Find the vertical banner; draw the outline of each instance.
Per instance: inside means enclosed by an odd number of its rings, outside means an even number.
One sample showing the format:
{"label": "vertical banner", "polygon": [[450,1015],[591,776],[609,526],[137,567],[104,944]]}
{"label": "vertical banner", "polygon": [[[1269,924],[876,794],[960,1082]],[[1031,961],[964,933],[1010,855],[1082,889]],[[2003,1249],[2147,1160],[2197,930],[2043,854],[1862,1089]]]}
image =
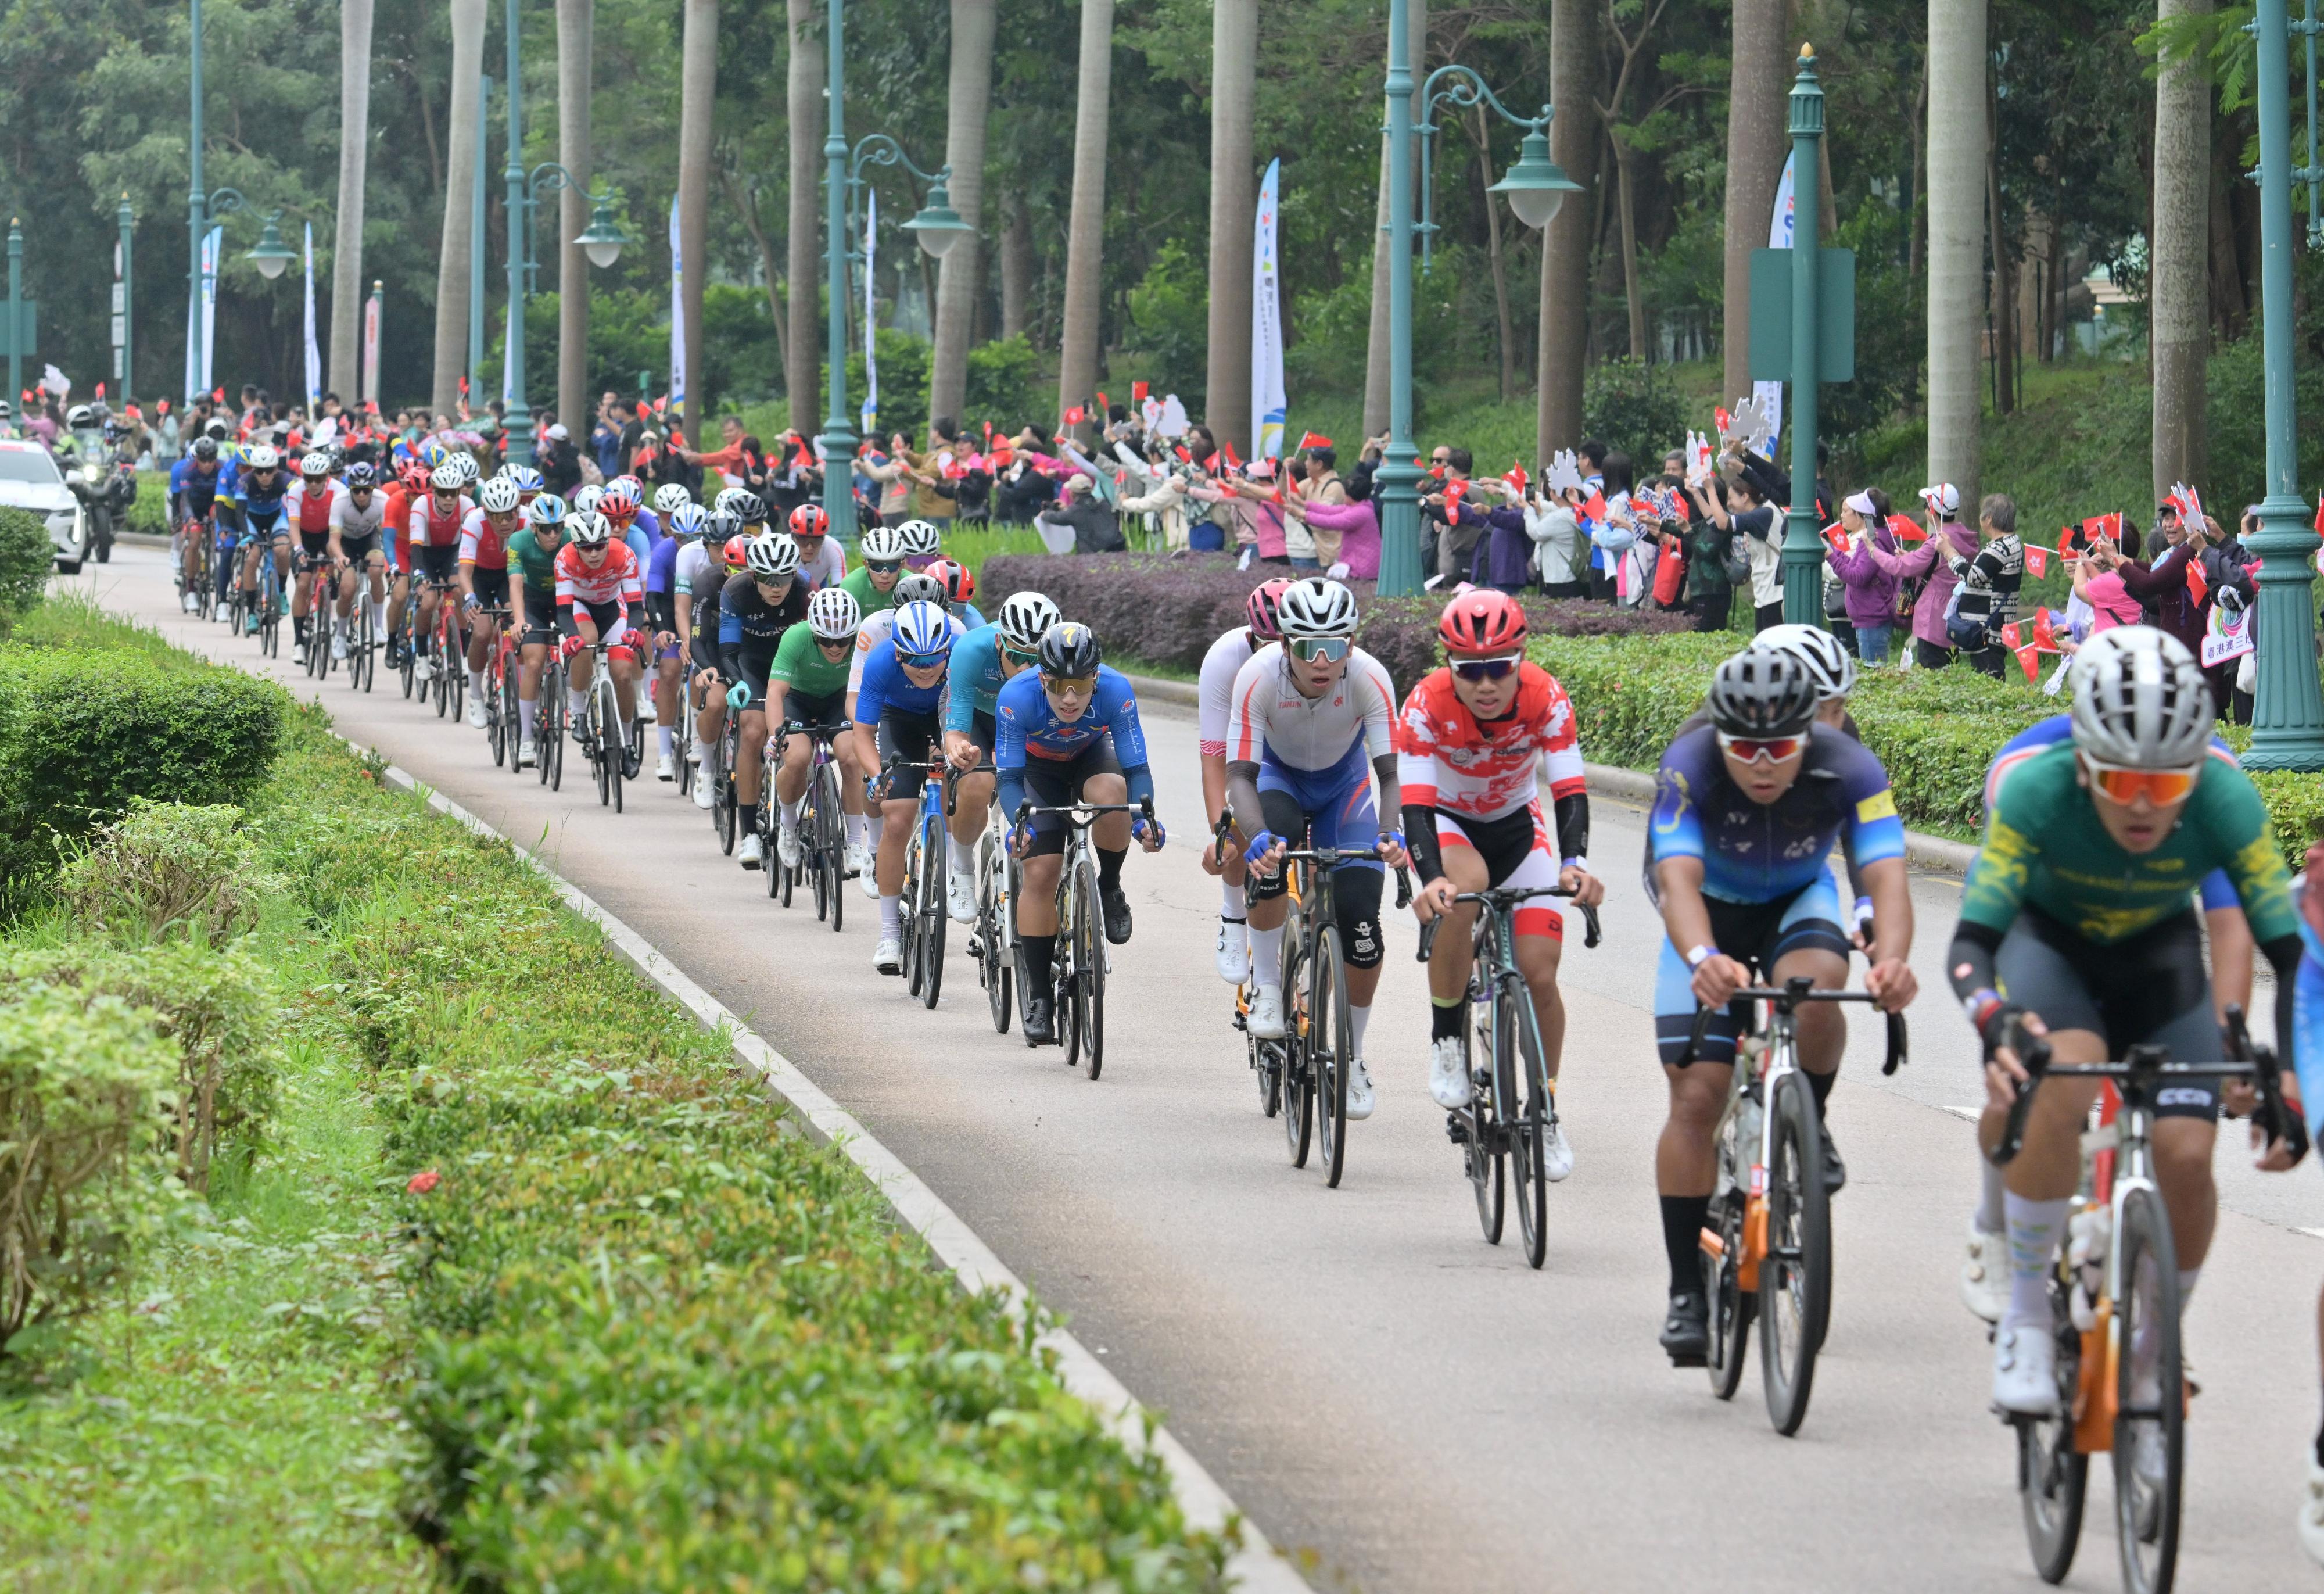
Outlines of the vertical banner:
{"label": "vertical banner", "polygon": [[670,299],[670,340],[669,403],[673,412],[687,401],[687,373],[686,367],[682,301],[683,264],[680,245],[678,199],[674,191],[670,205],[668,231],[671,262]]}
{"label": "vertical banner", "polygon": [[322,366],[317,337],[312,238],[312,227],[310,222],[304,227],[304,344],[306,403],[309,425],[313,426],[318,407],[322,379]]}
{"label": "vertical banner", "polygon": [[208,390],[202,385],[199,361],[199,296],[198,292],[189,298],[189,314],[186,341],[183,402],[189,405],[195,397]]}
{"label": "vertical banner", "polygon": [[878,399],[875,342],[877,199],[876,189],[868,189],[863,246],[864,254],[864,307],[863,347],[866,368],[866,394],[861,411],[859,431],[868,440],[877,428]]}
{"label": "vertical banner", "polygon": [[[1778,185],[1772,212],[1767,247],[1787,249],[1794,246],[1794,171],[1793,156],[1787,155]],[[1753,394],[1761,412],[1767,418],[1769,425],[1766,458],[1776,459],[1783,422],[1784,384],[1762,381],[1754,383]]]}
{"label": "vertical banner", "polygon": [[199,380],[197,385],[197,393],[208,392],[214,387],[213,363],[218,271],[223,233],[223,227],[214,226],[203,239]]}
{"label": "vertical banner", "polygon": [[124,277],[124,264],[121,244],[116,240],[114,250],[115,278],[111,286],[110,330],[113,357],[112,374],[125,401],[132,395],[125,368],[124,352],[127,338],[127,309]]}
{"label": "vertical banner", "polygon": [[1269,162],[1260,189],[1254,234],[1251,412],[1256,431],[1252,449],[1253,459],[1280,458],[1286,415],[1283,338],[1280,315],[1277,219],[1280,164],[1277,159]]}
{"label": "vertical banner", "polygon": [[374,290],[364,307],[362,328],[362,399],[375,407],[380,396],[380,357],[383,285],[375,280]]}

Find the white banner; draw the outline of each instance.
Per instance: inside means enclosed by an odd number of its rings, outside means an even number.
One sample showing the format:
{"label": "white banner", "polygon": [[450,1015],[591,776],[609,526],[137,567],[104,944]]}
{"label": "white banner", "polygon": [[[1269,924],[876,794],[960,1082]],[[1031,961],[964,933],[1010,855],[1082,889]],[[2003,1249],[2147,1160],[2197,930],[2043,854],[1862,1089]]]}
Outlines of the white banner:
{"label": "white banner", "polygon": [[[1794,172],[1793,158],[1787,155],[1775,199],[1767,245],[1771,248],[1788,249],[1794,247]],[[1767,458],[1775,459],[1781,435],[1784,409],[1784,384],[1762,381],[1754,383],[1753,394],[1769,422]]]}
{"label": "white banner", "polygon": [[365,303],[361,338],[363,348],[362,399],[369,403],[377,404],[380,393],[380,349],[382,310],[382,291],[375,283],[374,291]]}
{"label": "white banner", "polygon": [[2215,606],[2208,617],[2207,633],[2200,644],[2200,657],[2202,667],[2209,669],[2254,652],[2255,647],[2250,624],[2253,609],[2246,608],[2230,616],[2224,608]]}
{"label": "white banner", "polygon": [[683,264],[681,256],[678,200],[675,191],[671,199],[668,232],[671,257],[669,388],[667,400],[673,416],[679,406],[687,401],[687,376],[682,301]]}
{"label": "white banner", "polygon": [[1281,457],[1287,407],[1285,379],[1277,250],[1279,160],[1270,161],[1259,196],[1254,238],[1251,401],[1250,411],[1255,433],[1252,448],[1252,459]]}
{"label": "white banner", "polygon": [[311,428],[318,406],[322,380],[322,366],[317,337],[312,238],[312,227],[309,222],[304,228],[304,340],[306,406],[309,423]]}
{"label": "white banner", "polygon": [[209,392],[214,385],[213,363],[217,283],[223,234],[223,227],[214,226],[204,238],[202,259],[202,286],[199,368],[196,394]]}
{"label": "white banner", "polygon": [[876,325],[876,271],[877,200],[876,190],[868,188],[864,235],[864,307],[863,344],[866,369],[866,392],[860,415],[859,431],[868,440],[874,432],[877,425],[878,393],[875,343]]}

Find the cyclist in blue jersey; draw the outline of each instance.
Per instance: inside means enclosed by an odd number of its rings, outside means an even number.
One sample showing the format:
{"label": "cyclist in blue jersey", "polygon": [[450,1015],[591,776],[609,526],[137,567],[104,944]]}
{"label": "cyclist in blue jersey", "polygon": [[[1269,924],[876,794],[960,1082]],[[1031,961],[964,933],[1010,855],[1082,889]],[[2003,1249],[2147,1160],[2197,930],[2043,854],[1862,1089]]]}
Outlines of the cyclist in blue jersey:
{"label": "cyclist in blue jersey", "polygon": [[[1815,680],[1794,655],[1754,644],[1720,665],[1708,697],[1709,723],[1682,732],[1663,756],[1648,835],[1646,884],[1667,930],[1655,979],[1655,1025],[1671,1103],[1656,1151],[1657,1184],[1670,1274],[1670,1302],[1660,1341],[1676,1366],[1700,1365],[1708,1350],[1707,1304],[1702,1287],[1701,1241],[1715,1176],[1714,1131],[1726,1103],[1743,1012],[1729,1007],[1734,992],[1751,982],[1753,964],[1770,985],[1801,975],[1827,989],[1845,983],[1850,948],[1828,859],[1837,839],[1875,906],[1868,989],[1888,1012],[1908,1005],[1918,989],[1908,961],[1914,925],[1902,829],[1884,768],[1858,742],[1818,723]],[[1845,1022],[1836,1006],[1807,1004],[1796,1015],[1798,1050],[1821,1117],[1846,1042]],[[1722,1009],[1694,1058],[1686,1053],[1698,1007]],[[1834,1191],[1845,1182],[1844,1168],[1827,1132],[1825,1186]]]}
{"label": "cyclist in blue jersey", "polygon": [[[688,539],[673,535],[657,542],[644,564],[644,595],[655,663],[651,694],[657,725],[658,751],[657,779],[663,781],[676,780],[676,728],[680,717],[681,630],[676,614],[677,562],[679,552],[689,544]],[[698,524],[704,514],[690,505],[689,524]]]}
{"label": "cyclist in blue jersey", "polygon": [[278,451],[272,444],[257,444],[223,473],[218,494],[234,505],[242,524],[239,584],[250,612],[246,628],[254,633],[261,624],[256,611],[256,570],[262,546],[271,545],[280,584],[287,593],[290,570],[289,532],[282,507],[290,484]]}
{"label": "cyclist in blue jersey", "polygon": [[951,661],[944,728],[945,755],[959,775],[949,849],[948,913],[964,924],[974,919],[974,848],[986,821],[994,789],[992,774],[968,773],[995,754],[999,741],[993,713],[998,694],[1006,681],[1037,663],[1041,637],[1063,618],[1056,604],[1042,594],[1020,591],[1003,603],[998,621],[969,632],[955,643]]}
{"label": "cyclist in blue jersey", "polygon": [[896,610],[892,632],[867,654],[855,707],[854,743],[859,768],[880,772],[869,794],[880,801],[883,823],[873,866],[881,923],[873,958],[877,972],[901,974],[901,897],[906,850],[932,749],[939,745],[947,667],[955,635],[954,624],[941,605],[918,600]]}
{"label": "cyclist in blue jersey", "polygon": [[[198,565],[194,537],[213,534],[214,507],[225,469],[216,440],[204,435],[194,440],[188,454],[171,468],[167,496],[173,537],[173,556],[179,560],[185,577],[185,608],[195,613],[200,601],[194,586]],[[220,557],[217,586],[223,594],[227,561]]]}
{"label": "cyclist in blue jersey", "polygon": [[[1055,1036],[1051,999],[1056,893],[1065,845],[1065,825],[1056,816],[1038,815],[1023,826],[1013,823],[1019,804],[1028,800],[1037,805],[1149,803],[1155,789],[1133,690],[1123,674],[1102,664],[1098,641],[1086,626],[1068,621],[1051,626],[1038,644],[1038,672],[1019,673],[1000,690],[995,704],[997,799],[1010,823],[1010,849],[1024,865],[1016,906],[1025,1036],[1028,1043],[1046,1043]],[[1166,839],[1160,821],[1116,812],[1101,818],[1091,829],[1099,865],[1099,893],[1108,941],[1123,945],[1131,935],[1131,913],[1119,876],[1133,836],[1148,854],[1159,850]]]}

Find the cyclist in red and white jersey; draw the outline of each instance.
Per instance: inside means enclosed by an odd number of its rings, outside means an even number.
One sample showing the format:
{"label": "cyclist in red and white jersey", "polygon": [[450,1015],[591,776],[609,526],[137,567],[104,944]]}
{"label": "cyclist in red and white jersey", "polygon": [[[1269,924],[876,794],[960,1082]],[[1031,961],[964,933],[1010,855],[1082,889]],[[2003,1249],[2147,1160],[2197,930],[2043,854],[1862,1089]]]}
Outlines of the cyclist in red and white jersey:
{"label": "cyclist in red and white jersey", "polygon": [[[1423,677],[1405,700],[1397,725],[1403,823],[1421,884],[1412,904],[1421,922],[1447,917],[1430,957],[1432,1035],[1431,1093],[1448,1110],[1467,1106],[1472,1090],[1465,1032],[1476,904],[1454,904],[1454,895],[1492,888],[1564,888],[1591,906],[1603,898],[1603,886],[1587,869],[1589,806],[1572,707],[1555,678],[1523,658],[1527,626],[1523,607],[1507,593],[1479,588],[1452,598],[1438,627],[1450,663]],[[1546,1070],[1554,1090],[1565,1025],[1557,980],[1563,926],[1558,910],[1539,899],[1518,906],[1514,914],[1517,960],[1531,992]],[[1560,1181],[1572,1172],[1572,1154],[1559,1118],[1551,1117],[1543,1150],[1547,1177]],[[1554,844],[1540,801],[1539,772],[1546,768],[1557,835]]]}
{"label": "cyclist in red and white jersey", "polygon": [[[1280,640],[1275,607],[1291,581],[1276,578],[1254,588],[1246,601],[1247,624],[1222,634],[1206,652],[1198,676],[1198,732],[1202,784],[1207,824],[1214,829],[1227,808],[1227,734],[1234,682],[1241,668],[1259,647]],[[1245,839],[1237,829],[1223,861],[1213,846],[1200,850],[1203,868],[1222,879],[1222,913],[1216,945],[1216,965],[1222,978],[1239,985],[1248,969],[1249,946],[1244,890],[1246,869],[1240,852]]]}
{"label": "cyclist in red and white jersey", "polygon": [[[333,635],[332,646],[335,660],[346,657],[346,622],[357,592],[364,589],[375,611],[381,607],[385,592],[384,571],[389,557],[381,545],[387,521],[386,496],[378,490],[375,467],[359,460],[346,468],[343,491],[335,498],[330,514],[328,544],[334,561],[343,569],[336,606],[343,624]],[[381,633],[384,634],[384,615],[374,616]]]}
{"label": "cyclist in red and white jersey", "polygon": [[296,533],[299,545],[292,602],[295,642],[302,647],[307,640],[314,587],[330,560],[331,529],[334,512],[345,491],[332,477],[333,464],[329,454],[317,450],[306,453],[300,462],[299,478],[289,485],[282,502],[282,524]]}
{"label": "cyclist in red and white jersey", "polygon": [[475,505],[461,491],[467,476],[456,464],[447,462],[434,468],[429,478],[429,492],[411,502],[407,527],[410,545],[414,560],[414,579],[420,584],[415,644],[415,681],[430,680],[436,663],[430,652],[435,613],[439,592],[456,586],[461,530]]}
{"label": "cyclist in red and white jersey", "polygon": [[464,521],[458,545],[458,572],[464,613],[469,626],[466,659],[470,689],[466,718],[474,728],[486,727],[484,669],[496,642],[499,623],[493,611],[507,611],[511,603],[507,542],[521,524],[521,489],[518,481],[505,473],[484,481],[478,489],[478,505]]}
{"label": "cyclist in red and white jersey", "polygon": [[593,670],[593,656],[586,650],[602,640],[608,647],[609,666],[617,690],[618,735],[625,778],[635,779],[638,765],[629,749],[629,727],[635,715],[640,667],[634,650],[639,639],[627,622],[632,607],[643,607],[643,584],[634,556],[627,545],[615,540],[613,525],[602,514],[592,512],[567,516],[569,542],[558,551],[554,566],[558,621],[568,672],[568,709],[576,741],[586,736],[586,698]]}
{"label": "cyclist in red and white jersey", "polygon": [[802,504],[793,510],[788,519],[788,528],[802,556],[798,577],[806,582],[810,592],[842,583],[846,574],[844,548],[829,537],[829,516],[818,504]]}

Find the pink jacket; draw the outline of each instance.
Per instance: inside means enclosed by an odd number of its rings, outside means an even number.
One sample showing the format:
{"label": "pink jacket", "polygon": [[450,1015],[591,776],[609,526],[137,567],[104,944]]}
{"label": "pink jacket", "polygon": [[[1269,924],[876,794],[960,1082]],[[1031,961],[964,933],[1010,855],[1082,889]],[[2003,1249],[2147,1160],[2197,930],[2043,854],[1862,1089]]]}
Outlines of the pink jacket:
{"label": "pink jacket", "polygon": [[1342,533],[1340,557],[1348,566],[1350,579],[1377,579],[1382,553],[1380,530],[1370,499],[1343,505],[1312,502],[1305,506],[1305,517],[1311,529]]}
{"label": "pink jacket", "polygon": [[1945,615],[1953,590],[1960,579],[1951,571],[1950,561],[1955,556],[1972,560],[1978,551],[1976,531],[1958,522],[1946,524],[1942,532],[1910,551],[1892,554],[1868,542],[1864,551],[1882,571],[1907,579],[1925,573],[1929,575],[1913,610],[1913,636],[1935,647],[1950,650],[1951,644],[1946,634]]}

